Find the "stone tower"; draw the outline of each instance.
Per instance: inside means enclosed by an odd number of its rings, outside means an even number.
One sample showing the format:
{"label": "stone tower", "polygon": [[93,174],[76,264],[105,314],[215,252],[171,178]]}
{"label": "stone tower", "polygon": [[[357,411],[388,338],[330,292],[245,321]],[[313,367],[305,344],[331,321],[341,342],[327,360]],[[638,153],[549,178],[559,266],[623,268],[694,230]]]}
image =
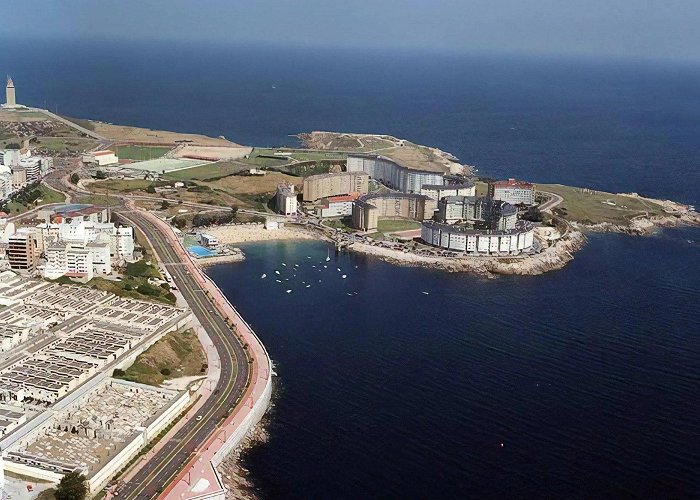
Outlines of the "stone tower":
{"label": "stone tower", "polygon": [[16,106],[15,89],[14,84],[12,78],[8,76],[7,80],[6,91],[6,106],[11,107]]}

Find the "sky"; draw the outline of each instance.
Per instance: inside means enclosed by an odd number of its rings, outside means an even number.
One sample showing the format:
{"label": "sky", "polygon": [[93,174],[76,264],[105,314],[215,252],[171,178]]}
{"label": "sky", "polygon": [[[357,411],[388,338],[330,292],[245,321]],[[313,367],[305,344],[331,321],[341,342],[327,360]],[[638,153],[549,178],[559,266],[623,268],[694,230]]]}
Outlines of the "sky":
{"label": "sky", "polygon": [[494,52],[668,60],[700,60],[700,0],[245,0],[23,0],[19,1],[1,0],[3,16],[0,37],[23,39],[115,39],[255,44],[387,49],[423,49],[459,52]]}

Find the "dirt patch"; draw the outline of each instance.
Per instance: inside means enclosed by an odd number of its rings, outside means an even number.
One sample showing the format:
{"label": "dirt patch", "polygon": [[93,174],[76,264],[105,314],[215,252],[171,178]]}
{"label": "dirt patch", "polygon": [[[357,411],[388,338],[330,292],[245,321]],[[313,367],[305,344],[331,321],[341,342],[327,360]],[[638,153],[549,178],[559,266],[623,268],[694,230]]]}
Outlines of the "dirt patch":
{"label": "dirt patch", "polygon": [[206,372],[206,359],[196,334],[191,330],[184,332],[175,332],[168,334],[139,356],[131,367],[122,374],[115,374],[118,378],[151,385],[161,385],[165,379],[202,375]]}

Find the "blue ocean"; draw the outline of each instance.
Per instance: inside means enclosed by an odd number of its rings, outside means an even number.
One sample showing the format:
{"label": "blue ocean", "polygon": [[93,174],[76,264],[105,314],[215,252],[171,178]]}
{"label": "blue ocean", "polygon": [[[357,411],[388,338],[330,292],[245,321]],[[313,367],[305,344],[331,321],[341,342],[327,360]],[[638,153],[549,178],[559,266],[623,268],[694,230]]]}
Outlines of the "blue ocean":
{"label": "blue ocean", "polygon": [[[565,269],[541,276],[489,278],[394,266],[363,256],[335,254],[324,270],[327,247],[320,242],[278,242],[243,246],[249,258],[243,263],[212,267],[208,271],[256,330],[276,363],[277,389],[269,420],[270,440],[247,453],[243,462],[263,498],[688,498],[700,496],[700,229],[680,228],[645,237],[595,234]],[[449,151],[485,175],[561,183],[700,204],[700,67],[635,61],[537,58],[507,56],[192,45],[148,45],[119,42],[6,42],[0,54],[0,71],[13,75],[19,101],[73,116],[155,128],[220,135],[242,144],[271,146],[297,143],[292,134],[313,130],[387,133]],[[281,270],[283,283],[259,276]]]}

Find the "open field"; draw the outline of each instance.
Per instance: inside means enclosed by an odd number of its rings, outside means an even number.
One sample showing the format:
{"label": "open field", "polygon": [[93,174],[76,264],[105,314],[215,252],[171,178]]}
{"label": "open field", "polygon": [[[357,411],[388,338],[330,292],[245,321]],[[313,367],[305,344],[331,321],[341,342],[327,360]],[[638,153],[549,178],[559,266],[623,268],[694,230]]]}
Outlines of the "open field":
{"label": "open field", "polygon": [[613,224],[628,224],[633,217],[641,215],[665,215],[661,206],[643,199],[616,194],[554,184],[537,184],[538,190],[555,193],[562,197],[563,201],[554,211],[569,220],[583,223],[592,224],[607,222]]}
{"label": "open field", "polygon": [[172,149],[168,147],[136,146],[122,146],[116,145],[111,148],[120,159],[129,159],[137,161],[143,161],[150,160],[162,157]]}
{"label": "open field", "polygon": [[98,143],[94,139],[69,137],[37,137],[36,140],[31,142],[31,148],[39,153],[54,154],[81,154],[96,147]]}
{"label": "open field", "polygon": [[166,335],[138,357],[132,366],[125,370],[123,374],[117,373],[114,377],[130,381],[157,386],[161,384],[167,379],[206,374],[206,359],[196,335],[191,329],[184,332],[172,332]]}
{"label": "open field", "polygon": [[253,148],[247,147],[231,146],[227,147],[221,146],[206,146],[187,145],[179,147],[173,151],[171,156],[181,158],[196,158],[205,159],[210,161],[231,160],[240,159],[251,153]]}
{"label": "open field", "polygon": [[94,131],[100,135],[115,141],[131,142],[136,143],[145,143],[151,145],[174,145],[186,142],[199,145],[212,146],[237,146],[237,145],[225,139],[208,137],[203,135],[181,133],[165,131],[157,131],[145,128],[117,125],[109,124],[95,121],[91,121],[94,127]]}
{"label": "open field", "polygon": [[199,166],[168,172],[161,177],[170,180],[214,180],[245,171],[248,171],[251,167],[248,165],[240,163],[236,161],[218,161],[220,162],[211,163]]}
{"label": "open field", "polygon": [[309,134],[301,134],[298,136],[306,146],[312,149],[367,152],[373,151],[390,147],[397,146],[400,141],[394,137],[381,135],[357,134],[314,131]]}
{"label": "open field", "polygon": [[111,191],[122,193],[131,193],[137,191],[145,191],[151,185],[159,185],[151,180],[135,179],[124,180],[112,179],[94,182],[90,188],[96,192]]}
{"label": "open field", "polygon": [[221,189],[233,195],[240,194],[249,194],[272,193],[276,191],[277,185],[283,182],[294,184],[299,188],[303,183],[303,179],[285,174],[276,172],[269,172],[263,176],[233,176],[222,178],[212,182],[205,184],[217,189]]}
{"label": "open field", "polygon": [[438,172],[450,172],[452,168],[457,171],[461,169],[459,164],[451,161],[451,156],[437,149],[416,144],[390,136],[324,132],[315,131],[309,134],[300,134],[299,137],[304,145],[312,149],[352,152],[371,152],[385,156],[409,168]]}
{"label": "open field", "polygon": [[94,130],[94,124],[90,120],[84,119],[74,118],[61,115],[62,118],[71,122],[82,128],[92,131]]}
{"label": "open field", "polygon": [[184,159],[162,158],[158,158],[156,159],[139,161],[126,165],[129,169],[136,170],[140,170],[146,172],[155,172],[161,174],[168,172],[189,168],[205,164],[208,162],[200,160]]}

